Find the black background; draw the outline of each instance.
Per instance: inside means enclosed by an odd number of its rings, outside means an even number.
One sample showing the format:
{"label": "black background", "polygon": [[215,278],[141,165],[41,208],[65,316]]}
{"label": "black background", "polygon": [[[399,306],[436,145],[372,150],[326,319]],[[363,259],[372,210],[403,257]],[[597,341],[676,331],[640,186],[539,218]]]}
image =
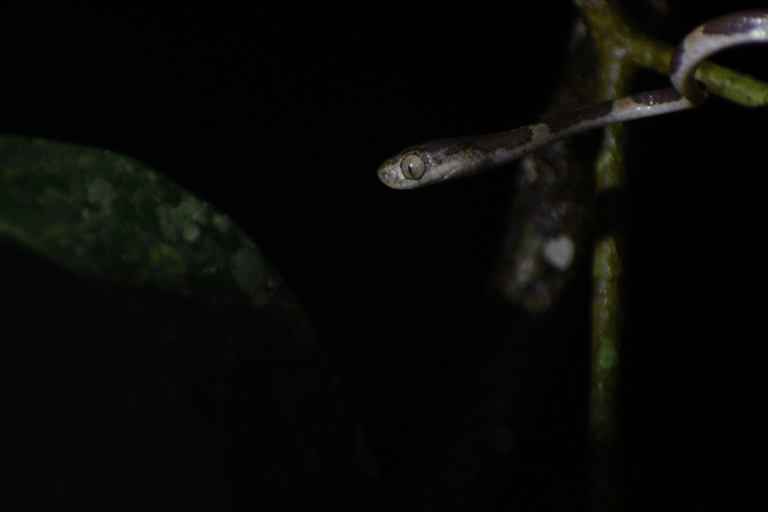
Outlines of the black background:
{"label": "black background", "polygon": [[[415,191],[392,191],[379,183],[374,172],[384,158],[408,145],[443,136],[501,131],[532,122],[552,91],[575,8],[566,1],[551,1],[518,8],[471,4],[397,7],[380,4],[339,8],[327,4],[237,7],[201,3],[194,6],[73,10],[67,6],[2,16],[0,132],[43,137],[111,149],[139,158],[225,211],[249,233],[287,281],[335,357],[355,401],[379,463],[388,504],[399,507],[408,503],[424,463],[417,439],[426,424],[443,425],[456,398],[463,395],[493,348],[495,318],[480,300],[501,234],[510,198],[513,167],[468,180]],[[628,502],[640,509],[668,500],[681,504],[733,504],[759,485],[746,469],[757,464],[764,383],[760,354],[764,338],[765,113],[714,99],[696,111],[634,122],[631,133],[626,314],[622,372]],[[538,349],[545,358],[539,436],[557,443],[579,437],[566,427],[586,414],[587,294],[576,290],[553,328],[555,341]],[[550,469],[536,470],[522,508],[547,508],[561,502],[546,491],[574,487],[561,479],[580,470],[580,448],[542,454]],[[699,23],[723,13],[721,6],[697,5],[696,13],[673,7],[668,23],[658,28],[641,8],[635,14],[672,44]],[[765,47],[728,52],[717,61],[767,80]],[[501,501],[514,504],[516,487],[508,481],[526,472],[519,468],[490,485]],[[650,73],[639,76],[635,91],[665,86],[665,78]],[[56,318],[56,312],[39,311],[39,318]],[[729,10],[751,7],[732,3]]]}

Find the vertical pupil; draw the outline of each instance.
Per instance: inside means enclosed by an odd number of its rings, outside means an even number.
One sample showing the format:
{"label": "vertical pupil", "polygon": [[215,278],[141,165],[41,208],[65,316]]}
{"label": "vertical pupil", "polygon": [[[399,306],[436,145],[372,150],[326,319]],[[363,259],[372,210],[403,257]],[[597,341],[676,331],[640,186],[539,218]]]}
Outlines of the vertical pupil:
{"label": "vertical pupil", "polygon": [[401,165],[401,169],[404,175],[407,179],[420,180],[423,176],[425,172],[425,165],[421,157],[416,154],[409,154],[403,158]]}

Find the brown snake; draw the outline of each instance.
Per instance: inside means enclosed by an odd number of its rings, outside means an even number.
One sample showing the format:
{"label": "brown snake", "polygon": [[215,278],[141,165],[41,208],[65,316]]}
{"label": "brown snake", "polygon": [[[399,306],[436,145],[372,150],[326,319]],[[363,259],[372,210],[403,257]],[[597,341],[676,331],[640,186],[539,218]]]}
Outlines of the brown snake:
{"label": "brown snake", "polygon": [[702,61],[722,50],[751,44],[768,43],[768,10],[751,10],[729,14],[702,24],[684,38],[672,57],[669,72],[673,87],[641,93],[615,100],[606,101],[552,117],[542,122],[495,134],[438,139],[407,148],[386,160],[377,171],[380,180],[391,188],[407,189],[472,175],[510,162],[564,138],[609,124],[658,115],[700,106],[706,101],[706,94],[695,82],[695,72]]}

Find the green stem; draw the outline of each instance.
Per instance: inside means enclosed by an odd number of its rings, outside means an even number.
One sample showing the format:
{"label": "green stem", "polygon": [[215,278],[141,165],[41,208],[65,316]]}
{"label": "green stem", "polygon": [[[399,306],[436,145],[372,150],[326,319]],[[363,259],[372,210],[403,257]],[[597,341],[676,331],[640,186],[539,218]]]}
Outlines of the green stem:
{"label": "green stem", "polygon": [[[620,222],[614,221],[622,218],[621,203],[615,200],[606,211],[598,212],[598,218],[607,219],[613,230],[607,230],[596,242],[593,264],[593,291],[591,351],[590,416],[590,442],[592,450],[592,470],[591,493],[593,510],[608,511],[619,510],[620,488],[617,423],[618,384],[621,325],[623,317],[620,282],[622,272],[621,257]],[[639,67],[666,73],[675,47],[650,37],[635,29],[625,20],[615,0],[574,0],[593,35],[600,61],[601,91],[602,100],[628,95],[633,74]],[[706,84],[708,91],[748,107],[766,106],[768,102],[768,83],[708,62],[701,65],[697,72],[697,79]],[[606,128],[604,143],[596,164],[596,194],[618,198],[626,176],[624,161],[624,132],[621,125]]]}
{"label": "green stem", "polygon": [[[587,24],[603,47],[611,47],[617,55],[622,53],[616,49],[624,49],[627,57],[637,66],[666,74],[675,46],[651,37],[635,29],[626,22],[615,0],[573,0],[581,10]],[[761,107],[768,106],[768,83],[748,75],[705,61],[696,72],[697,79],[706,85],[709,92],[744,106],[751,107]]]}

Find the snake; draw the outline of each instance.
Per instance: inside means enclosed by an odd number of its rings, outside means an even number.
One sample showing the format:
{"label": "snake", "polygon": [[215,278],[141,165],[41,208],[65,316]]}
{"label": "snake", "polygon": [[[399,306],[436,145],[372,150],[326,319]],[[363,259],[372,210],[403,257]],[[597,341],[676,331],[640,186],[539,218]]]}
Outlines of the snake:
{"label": "snake", "polygon": [[711,20],[699,26],[687,35],[675,50],[670,61],[669,74],[672,87],[640,93],[618,99],[605,101],[554,116],[541,122],[499,133],[438,139],[407,148],[384,161],[377,171],[379,179],[386,185],[395,189],[410,189],[473,175],[506,164],[560,140],[586,131],[612,124],[689,109],[702,105],[707,99],[707,90],[696,82],[695,73],[701,63],[715,53],[728,49],[747,45],[768,43],[768,9],[736,12]]}

